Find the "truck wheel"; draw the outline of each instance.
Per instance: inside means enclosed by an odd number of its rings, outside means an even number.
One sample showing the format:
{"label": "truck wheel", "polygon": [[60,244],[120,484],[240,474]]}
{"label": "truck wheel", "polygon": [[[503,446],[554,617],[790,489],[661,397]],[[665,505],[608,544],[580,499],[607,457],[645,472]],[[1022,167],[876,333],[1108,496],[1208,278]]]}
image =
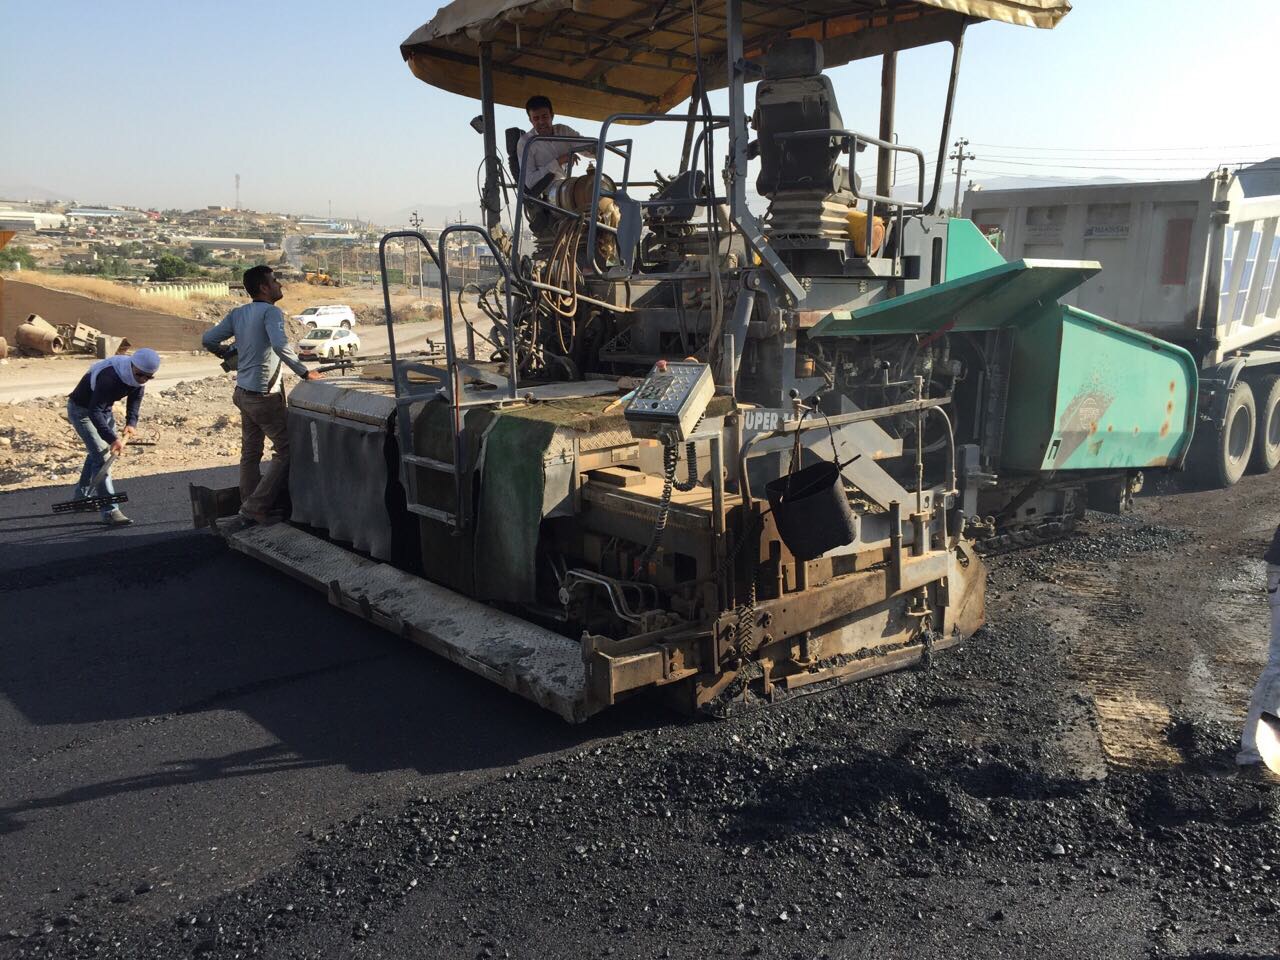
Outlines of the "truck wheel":
{"label": "truck wheel", "polygon": [[1238,381],[1232,389],[1221,426],[1215,429],[1205,424],[1203,442],[1197,445],[1195,470],[1202,484],[1210,488],[1225,488],[1233,485],[1243,476],[1253,450],[1256,419],[1256,410],[1253,393],[1245,381]]}
{"label": "truck wheel", "polygon": [[1271,375],[1259,378],[1251,387],[1256,405],[1256,427],[1252,458],[1249,465],[1250,472],[1267,473],[1280,464],[1280,376]]}

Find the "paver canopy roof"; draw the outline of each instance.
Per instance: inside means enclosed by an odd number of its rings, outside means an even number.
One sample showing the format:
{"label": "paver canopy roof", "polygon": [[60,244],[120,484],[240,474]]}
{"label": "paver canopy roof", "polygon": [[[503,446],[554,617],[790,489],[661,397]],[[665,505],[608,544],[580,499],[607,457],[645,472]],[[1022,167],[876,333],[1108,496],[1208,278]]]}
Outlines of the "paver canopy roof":
{"label": "paver canopy roof", "polygon": [[[557,113],[598,121],[616,112],[663,113],[690,97],[697,75],[696,49],[701,52],[703,75],[709,89],[725,86],[725,0],[480,0],[454,0],[405,40],[400,50],[415,76],[433,86],[476,99],[480,98],[479,43],[492,42],[494,102],[521,108],[534,92],[552,97]],[[826,67],[957,37],[967,21],[990,20],[1050,29],[1072,9],[1066,0],[742,0],[743,36],[746,58],[760,56],[774,41],[788,37],[814,37],[823,43]]]}

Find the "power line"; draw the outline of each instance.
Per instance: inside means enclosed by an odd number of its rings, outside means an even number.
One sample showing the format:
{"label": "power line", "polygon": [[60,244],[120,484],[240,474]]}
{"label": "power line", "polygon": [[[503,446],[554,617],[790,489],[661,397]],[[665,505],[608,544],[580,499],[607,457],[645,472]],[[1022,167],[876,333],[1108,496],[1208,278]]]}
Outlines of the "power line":
{"label": "power line", "polygon": [[1030,162],[1001,159],[984,155],[984,162],[1004,166],[1033,167],[1039,169],[1073,169],[1125,171],[1190,171],[1203,170],[1209,167],[1246,165],[1261,162],[1256,160],[1235,160],[1201,164],[1193,166],[1166,166],[1162,165],[1144,166],[1125,166],[1114,164],[1070,164],[1058,163],[1052,158],[1047,158],[1042,162]]}
{"label": "power line", "polygon": [[1230,154],[1225,151],[1220,151],[1202,156],[1139,156],[1109,157],[1089,153],[1065,154],[1058,156],[1045,156],[1033,154],[1008,153],[984,150],[983,156],[995,158],[1031,160],[1044,163],[1079,160],[1112,163],[1138,163],[1149,160],[1160,164],[1184,162],[1211,162],[1217,157]]}
{"label": "power line", "polygon": [[1264,149],[1280,147],[1280,142],[1262,143],[1239,145],[1207,145],[1201,144],[1182,147],[1153,146],[1124,148],[1075,146],[1071,147],[1046,147],[1027,145],[994,144],[974,142],[973,146],[991,149],[1003,149],[1060,152],[1064,151],[1109,153],[1142,152],[1214,150],[1241,150]]}

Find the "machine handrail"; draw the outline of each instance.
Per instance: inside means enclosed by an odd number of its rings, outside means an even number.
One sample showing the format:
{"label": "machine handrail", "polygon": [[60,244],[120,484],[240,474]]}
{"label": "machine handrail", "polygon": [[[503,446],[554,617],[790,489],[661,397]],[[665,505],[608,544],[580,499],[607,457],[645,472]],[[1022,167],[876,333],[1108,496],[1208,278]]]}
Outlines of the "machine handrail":
{"label": "machine handrail", "polygon": [[[865,235],[865,256],[870,257],[873,248],[875,203],[883,204],[896,212],[896,236],[901,237],[904,215],[906,210],[924,210],[924,175],[925,165],[923,152],[917,148],[891,142],[853,131],[838,129],[798,131],[775,134],[775,139],[783,141],[807,139],[839,139],[843,149],[850,154],[849,174],[851,195],[857,200],[865,200],[867,204]],[[863,193],[857,186],[856,160],[859,144],[874,145],[884,150],[905,152],[915,155],[918,163],[917,200],[912,202],[872,193]],[[897,274],[900,263],[900,254],[894,253],[894,270]]]}
{"label": "machine handrail", "polygon": [[[850,190],[856,199],[864,200],[921,210],[924,206],[924,175],[925,165],[923,152],[918,148],[907,145],[897,144],[854,131],[839,129],[796,131],[774,134],[774,139],[781,141],[804,139],[839,139],[850,154]],[[855,175],[858,143],[876,146],[881,149],[914,154],[918,160],[919,176],[917,183],[917,200],[913,202],[871,193],[863,193],[858,189]]]}
{"label": "machine handrail", "polygon": [[[616,113],[607,117],[602,123],[598,137],[599,145],[605,144],[608,130],[613,123],[627,121],[664,122],[681,123],[687,125],[692,123],[713,124],[727,127],[732,118],[725,115],[694,113],[684,115],[633,113]],[[591,211],[597,210],[601,195],[603,164],[597,162],[592,186]],[[597,223],[593,214],[586,238],[586,250],[595,251]],[[629,182],[629,172],[630,158],[628,154],[621,184],[623,190]],[[691,202],[699,206],[711,206],[711,198],[693,198]],[[690,169],[696,169],[696,154],[691,154],[694,162]],[[711,184],[712,171],[707,170],[708,185]],[[615,180],[615,193],[618,184]]]}
{"label": "machine handrail", "polygon": [[574,212],[558,206],[544,199],[527,196],[524,172],[527,167],[528,153],[536,142],[559,142],[581,144],[594,144],[597,169],[601,164],[601,151],[614,153],[624,158],[627,165],[625,169],[629,170],[631,140],[622,140],[605,143],[600,137],[595,140],[589,137],[552,135],[535,135],[527,140],[522,148],[517,175],[517,191],[515,217],[513,223],[512,264],[520,264],[519,251],[525,201],[535,201],[539,204],[572,216]]}
{"label": "machine handrail", "polygon": [[[451,371],[456,367],[456,361],[450,292],[447,268],[448,254],[447,237],[454,233],[478,233],[493,255],[504,280],[504,294],[506,302],[507,340],[509,354],[508,399],[516,400],[518,387],[518,360],[512,298],[513,275],[486,228],[473,224],[451,224],[441,231],[439,240],[442,257],[440,264],[442,301],[444,318],[447,361]],[[468,359],[474,361],[474,338],[468,325]],[[461,383],[450,383],[450,390],[460,401],[461,393]]]}
{"label": "machine handrail", "polygon": [[[396,409],[397,437],[401,458],[401,480],[409,487],[407,473],[410,462],[404,458],[415,454],[409,408],[410,403],[419,398],[426,400],[445,392],[451,406],[450,425],[452,444],[455,508],[453,515],[455,528],[464,525],[463,452],[461,414],[463,407],[462,365],[456,350],[449,285],[447,243],[451,233],[472,232],[479,233],[492,253],[505,280],[508,347],[510,355],[507,396],[516,399],[518,383],[516,345],[511,297],[512,275],[487,230],[474,224],[454,224],[442,231],[439,238],[440,255],[420,231],[394,231],[383,236],[379,243],[379,261]],[[385,250],[390,240],[414,238],[424,246],[440,273],[443,310],[446,363],[443,371],[446,381],[441,391],[416,395],[408,388],[407,371],[399,362],[396,348]],[[469,359],[474,361],[474,344],[468,327]]]}
{"label": "machine handrail", "polygon": [[403,377],[397,355],[386,261],[386,246],[389,240],[415,238],[420,242],[443,277],[444,269],[436,252],[425,235],[416,230],[404,230],[387,233],[379,241],[378,253],[384,304],[384,315],[388,338],[388,352],[390,356],[393,386],[396,397],[400,397],[402,386],[407,387],[407,380]]}
{"label": "machine handrail", "polygon": [[776,429],[757,433],[739,447],[739,483],[742,502],[746,509],[750,509],[752,498],[747,462],[756,443],[793,433],[798,433],[817,428],[828,429],[853,423],[868,421],[910,412],[921,411],[944,406],[950,403],[950,398],[930,398],[913,400],[889,406],[834,415],[818,420],[794,420],[783,423]]}

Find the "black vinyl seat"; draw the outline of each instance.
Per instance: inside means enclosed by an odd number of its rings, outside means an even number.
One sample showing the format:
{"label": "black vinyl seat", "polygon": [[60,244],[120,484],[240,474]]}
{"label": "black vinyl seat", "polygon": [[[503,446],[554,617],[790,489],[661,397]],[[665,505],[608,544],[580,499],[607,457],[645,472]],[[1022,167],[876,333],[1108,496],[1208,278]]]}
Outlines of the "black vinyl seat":
{"label": "black vinyl seat", "polygon": [[806,38],[792,38],[774,43],[763,59],[764,78],[757,88],[754,123],[758,136],[758,150],[761,166],[756,185],[759,195],[771,198],[782,192],[799,191],[823,194],[850,205],[854,204],[848,167],[840,161],[841,145],[825,139],[779,140],[776,135],[810,130],[843,129],[844,125],[830,79],[823,74],[823,49],[818,41]]}

